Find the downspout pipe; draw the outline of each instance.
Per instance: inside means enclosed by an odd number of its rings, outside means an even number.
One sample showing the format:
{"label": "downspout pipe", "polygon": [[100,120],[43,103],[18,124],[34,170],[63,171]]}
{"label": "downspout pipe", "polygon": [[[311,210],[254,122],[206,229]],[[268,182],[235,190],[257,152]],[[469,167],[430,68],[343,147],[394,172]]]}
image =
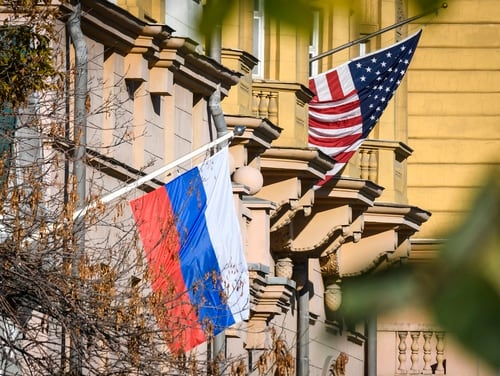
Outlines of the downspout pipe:
{"label": "downspout pipe", "polygon": [[366,366],[366,376],[377,376],[377,318],[375,315],[371,315],[366,321],[365,327],[366,329]]}
{"label": "downspout pipe", "polygon": [[[208,103],[208,107],[211,115],[213,119],[217,134],[217,138],[221,137],[228,132],[228,131],[223,112],[221,106],[221,95],[220,84],[218,84],[216,90],[210,95]],[[214,26],[214,28],[210,38],[209,51],[209,56],[220,64],[221,61],[222,28],[220,24],[219,24]]]}
{"label": "downspout pipe", "polygon": [[297,307],[298,312],[297,323],[297,331],[296,364],[297,376],[309,376],[309,297],[310,293],[309,288],[308,261],[307,259],[294,266],[294,279],[297,283],[297,298],[298,302]]}
{"label": "downspout pipe", "polygon": [[[81,3],[77,2],[73,11],[68,20],[68,29],[75,52],[75,72],[74,95],[74,138],[75,146],[73,158],[73,174],[77,200],[74,207],[79,210],[85,208],[86,186],[86,169],[84,161],[87,138],[86,132],[87,118],[86,100],[88,92],[88,57],[86,41],[81,28]],[[78,277],[79,262],[85,253],[85,225],[84,216],[80,216],[74,219],[73,228],[73,234],[76,247],[72,262],[72,277]],[[80,341],[77,328],[73,326],[71,336],[70,359],[70,370],[72,374],[77,375],[82,374],[82,359]]]}

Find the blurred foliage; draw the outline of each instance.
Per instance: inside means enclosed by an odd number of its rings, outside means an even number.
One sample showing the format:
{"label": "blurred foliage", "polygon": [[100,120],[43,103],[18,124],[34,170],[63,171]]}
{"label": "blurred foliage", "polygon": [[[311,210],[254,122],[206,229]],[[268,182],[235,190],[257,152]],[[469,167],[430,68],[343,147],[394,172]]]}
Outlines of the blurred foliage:
{"label": "blurred foliage", "polygon": [[[354,9],[360,6],[361,2],[357,0],[318,0],[314,1],[308,0],[264,0],[263,4],[265,16],[270,18],[296,27],[305,31],[310,30],[312,25],[312,9],[325,8],[336,6],[340,7],[344,6]],[[208,0],[204,10],[203,18],[200,21],[199,28],[202,33],[206,35],[210,35],[216,25],[220,25],[222,21],[229,15],[237,2],[233,0]],[[442,0],[410,0],[413,7],[418,13],[440,8],[443,2]],[[248,8],[253,9],[254,0],[243,0],[249,3]]]}
{"label": "blurred foliage", "polygon": [[[0,101],[3,103],[7,102],[14,109],[25,105],[30,94],[39,91],[57,89],[59,74],[55,66],[54,52],[51,43],[55,33],[56,20],[58,13],[56,7],[42,7],[34,6],[35,0],[18,0],[4,1],[0,0],[0,4],[8,10],[8,16],[4,17],[0,26]],[[45,0],[46,5],[51,1]]]}
{"label": "blurred foliage", "polygon": [[440,326],[448,332],[464,346],[494,367],[500,367],[500,272],[500,233],[498,228],[500,221],[500,170],[497,166],[491,171],[486,182],[479,192],[463,224],[450,234],[449,238],[442,246],[434,263],[399,268],[357,279],[347,280],[344,285],[343,314],[352,320],[359,321],[367,319],[369,314],[375,313],[379,314],[403,306],[409,302],[417,302],[428,309]]}

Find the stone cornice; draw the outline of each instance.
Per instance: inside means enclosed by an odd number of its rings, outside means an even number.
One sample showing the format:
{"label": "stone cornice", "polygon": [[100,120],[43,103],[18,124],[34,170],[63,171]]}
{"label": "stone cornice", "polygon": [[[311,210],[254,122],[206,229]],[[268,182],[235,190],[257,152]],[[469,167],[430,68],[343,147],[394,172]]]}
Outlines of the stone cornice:
{"label": "stone cornice", "polygon": [[[149,24],[135,17],[122,8],[107,1],[99,0],[82,0],[82,29],[84,34],[123,54],[129,53],[136,45],[136,39],[141,36],[146,36],[153,41],[151,46],[155,45],[154,49],[158,50],[157,45],[170,36],[173,30],[169,26],[158,24]],[[61,3],[60,8],[63,14],[67,15],[72,12],[74,8],[71,3]]]}
{"label": "stone cornice", "polygon": [[362,275],[373,269],[391,254],[395,252],[398,247],[398,236],[394,229],[391,229],[369,235],[365,234],[358,242],[347,242],[343,244],[337,252],[337,256],[339,267],[339,278]]}
{"label": "stone cornice", "polygon": [[221,93],[226,96],[230,87],[234,85],[240,80],[241,74],[237,72],[230,70],[214,60],[197,52],[197,43],[188,38],[172,37],[163,41],[160,46],[161,48],[157,61],[154,62],[154,66],[167,68],[174,73],[175,80],[196,93],[204,95],[210,95],[220,84]]}
{"label": "stone cornice", "polygon": [[323,178],[326,172],[333,168],[334,161],[324,154],[313,148],[296,148],[274,147],[267,150],[261,156],[261,168],[264,175],[268,172],[274,176],[282,176],[297,177],[303,179],[310,179],[313,181]]}
{"label": "stone cornice", "polygon": [[304,104],[309,103],[314,96],[314,93],[308,88],[300,83],[279,81],[265,80],[254,79],[252,83],[253,89],[256,90],[263,89],[267,90],[271,89],[282,92],[288,91],[295,92],[296,97]]}
{"label": "stone cornice", "polygon": [[368,207],[364,214],[364,230],[359,242],[345,242],[338,251],[339,271],[339,277],[349,277],[364,274],[382,265],[392,264],[402,259],[407,259],[411,250],[409,237],[419,230],[421,225],[430,218],[430,213],[414,206],[396,204],[392,203],[375,203],[375,205]]}
{"label": "stone cornice", "polygon": [[225,115],[225,118],[228,129],[232,130],[237,126],[244,126],[245,130],[243,134],[234,138],[233,140],[233,144],[244,144],[250,148],[259,148],[262,152],[271,147],[271,143],[279,137],[282,129],[272,123],[267,119],[247,116]]}
{"label": "stone cornice", "polygon": [[366,139],[361,146],[365,149],[382,150],[386,149],[387,150],[393,150],[396,155],[398,160],[405,159],[409,157],[413,153],[413,149],[405,143],[399,141],[387,140],[370,139]]}
{"label": "stone cornice", "polygon": [[376,203],[374,206],[369,208],[365,214],[365,227],[367,232],[379,232],[388,229],[394,229],[409,236],[420,230],[420,226],[430,218],[431,213],[415,206],[390,203]]}
{"label": "stone cornice", "polygon": [[[188,38],[171,37],[172,29],[166,25],[147,23],[135,17],[122,8],[103,0],[84,0],[82,12],[82,29],[85,35],[123,55],[134,54],[142,55],[146,61],[149,68],[157,67],[169,69],[174,75],[174,80],[195,93],[205,96],[211,95],[216,89],[220,88],[222,96],[227,96],[229,89],[238,82],[241,76],[238,72],[233,71],[212,59],[197,52],[198,44]],[[64,2],[60,7],[64,14],[70,14],[73,10],[73,5]],[[148,77],[139,77],[146,81]]]}
{"label": "stone cornice", "polygon": [[[138,180],[147,174],[143,171],[137,170],[124,163],[89,148],[86,148],[84,162],[88,165],[122,182],[127,183]],[[50,140],[50,144],[57,150],[58,150],[71,156],[75,148],[73,141],[67,140],[62,138],[55,140]],[[166,183],[157,179],[153,179],[136,188],[146,192],[150,192]]]}
{"label": "stone cornice", "polygon": [[376,198],[379,198],[384,188],[369,180],[342,177],[331,179],[323,186],[315,192],[316,201],[323,200],[334,200],[338,203],[346,203],[353,205],[373,206]]}
{"label": "stone cornice", "polygon": [[[271,215],[271,233],[289,224],[297,213],[303,211],[305,215],[309,215],[314,199],[314,193],[312,189],[318,178],[322,178],[327,171],[332,168],[332,160],[315,149],[307,148],[302,149],[296,148],[277,148],[273,147],[265,151],[260,157],[260,169],[264,178],[264,185],[259,195],[276,203],[278,208]],[[278,234],[275,245],[280,245],[282,236]]]}
{"label": "stone cornice", "polygon": [[257,65],[259,60],[257,58],[245,51],[241,50],[234,49],[222,48],[221,51],[222,55],[226,58],[232,57],[240,61],[251,70],[255,65]]}
{"label": "stone cornice", "polygon": [[261,264],[249,264],[251,298],[250,309],[250,317],[248,323],[246,349],[267,349],[270,345],[270,340],[267,325],[272,318],[277,315],[286,313],[290,308],[290,300],[292,299],[296,286],[293,280],[283,277],[275,277],[269,275],[269,268]]}
{"label": "stone cornice", "polygon": [[284,252],[292,257],[316,257],[328,255],[336,251],[346,240],[351,239],[356,242],[361,238],[364,226],[363,212],[374,203],[375,198],[380,195],[382,188],[369,181],[356,179],[341,178],[327,188],[315,191],[314,202],[309,213],[303,212],[298,212],[289,217],[289,227],[283,226],[272,233],[272,241],[271,248],[276,252],[282,253]]}

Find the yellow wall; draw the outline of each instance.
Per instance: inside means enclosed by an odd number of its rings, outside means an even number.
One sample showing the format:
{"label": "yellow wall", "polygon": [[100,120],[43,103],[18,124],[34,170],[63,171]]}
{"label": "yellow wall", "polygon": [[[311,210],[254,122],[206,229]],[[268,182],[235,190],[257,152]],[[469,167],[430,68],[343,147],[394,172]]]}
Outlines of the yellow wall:
{"label": "yellow wall", "polygon": [[164,1],[150,0],[118,0],[116,4],[123,8],[127,9],[130,13],[139,18],[146,21],[151,22],[155,21],[162,24],[165,20],[165,6]]}
{"label": "yellow wall", "polygon": [[500,162],[500,43],[500,2],[496,0],[450,0],[448,8],[440,11],[438,16],[426,20],[422,37],[408,75],[409,145],[415,150],[409,160],[408,181],[408,202],[431,211],[433,215],[416,237],[424,238],[440,237],[446,229],[459,223],[468,209],[469,201],[482,183],[482,177],[486,172],[487,167]]}

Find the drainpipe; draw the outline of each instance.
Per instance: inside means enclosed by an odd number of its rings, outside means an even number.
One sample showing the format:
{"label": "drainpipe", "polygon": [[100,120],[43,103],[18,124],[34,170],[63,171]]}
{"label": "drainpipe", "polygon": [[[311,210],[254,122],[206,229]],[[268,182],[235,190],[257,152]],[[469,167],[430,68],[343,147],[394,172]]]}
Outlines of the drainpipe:
{"label": "drainpipe", "polygon": [[366,376],[377,376],[377,318],[375,315],[371,315],[366,321],[365,327],[366,333],[366,370]]}
{"label": "drainpipe", "polygon": [[[87,51],[87,47],[83,33],[81,29],[81,3],[78,2],[68,20],[68,28],[75,51],[74,124],[74,139],[75,143],[73,167],[73,174],[75,181],[75,187],[77,195],[76,209],[83,209],[85,206],[86,184],[86,168],[84,162],[86,143],[86,123],[87,119],[86,106],[86,101],[88,89],[87,65],[88,61]],[[73,225],[73,233],[76,247],[72,262],[72,277],[78,277],[78,273],[79,263],[85,252],[85,229],[84,214],[75,218]],[[73,375],[81,375],[82,371],[81,338],[78,332],[78,328],[73,327],[71,332],[70,363],[70,370]]]}
{"label": "drainpipe", "polygon": [[308,258],[294,267],[294,278],[297,283],[298,306],[297,331],[297,347],[296,362],[297,376],[309,376],[309,288],[308,265]]}
{"label": "drainpipe", "polygon": [[[218,84],[216,89],[209,98],[208,105],[209,111],[214,121],[214,123],[217,133],[217,138],[221,137],[228,132],[227,127],[224,116],[221,106],[221,97],[220,84]],[[213,59],[219,63],[221,62],[221,45],[222,41],[221,30],[221,25],[215,25],[213,31],[211,35],[209,49],[209,56]]]}

